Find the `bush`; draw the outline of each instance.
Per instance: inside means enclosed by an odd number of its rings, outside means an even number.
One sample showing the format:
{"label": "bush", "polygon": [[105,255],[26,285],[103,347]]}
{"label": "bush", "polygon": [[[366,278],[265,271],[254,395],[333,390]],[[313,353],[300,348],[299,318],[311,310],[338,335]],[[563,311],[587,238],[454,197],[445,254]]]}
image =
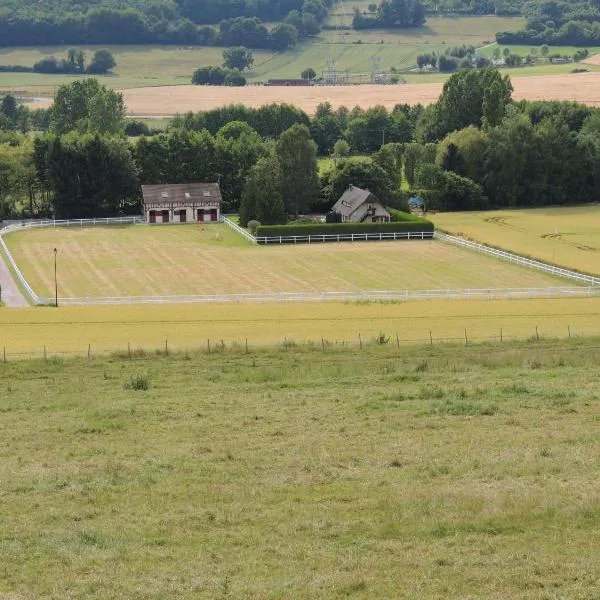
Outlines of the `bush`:
{"label": "bush", "polygon": [[249,230],[252,235],[256,235],[256,233],[257,229],[261,226],[260,222],[256,220],[250,220],[247,225],[248,230]]}
{"label": "bush", "polygon": [[326,223],[341,223],[342,221],[342,216],[340,213],[336,212],[330,212],[326,214]]}
{"label": "bush", "polygon": [[256,234],[258,237],[277,236],[333,235],[340,234],[381,233],[404,232],[433,232],[434,228],[433,223],[426,219],[418,218],[418,221],[410,221],[383,223],[353,223],[355,222],[296,225],[272,226],[261,226],[257,228]]}
{"label": "bush", "polygon": [[149,375],[139,373],[134,376],[131,376],[130,380],[125,382],[123,386],[125,390],[133,390],[144,391],[148,390],[150,386],[149,381]]}

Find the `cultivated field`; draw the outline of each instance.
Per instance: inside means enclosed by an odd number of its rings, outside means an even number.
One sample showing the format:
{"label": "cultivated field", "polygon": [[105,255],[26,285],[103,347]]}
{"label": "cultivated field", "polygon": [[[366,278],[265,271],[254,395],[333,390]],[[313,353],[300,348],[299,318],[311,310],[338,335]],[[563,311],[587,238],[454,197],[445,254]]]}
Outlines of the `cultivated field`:
{"label": "cultivated field", "polygon": [[591,206],[546,208],[523,210],[453,213],[441,213],[429,216],[440,229],[521,254],[534,257],[545,262],[598,275],[600,274],[600,205]]}
{"label": "cultivated field", "polygon": [[39,229],[8,234],[5,239],[15,259],[37,294],[48,297],[54,295],[54,248],[58,248],[58,267],[59,297],[95,297],[204,294],[311,292],[373,290],[517,287],[549,287],[563,284],[559,279],[435,241],[320,244],[289,246],[253,246],[223,225],[184,225],[165,227],[137,226],[118,227]]}
{"label": "cultivated field", "polygon": [[0,310],[0,354],[5,348],[8,360],[30,356],[42,357],[45,346],[48,355],[59,353],[87,355],[89,345],[92,356],[111,351],[141,348],[151,351],[164,349],[166,339],[170,350],[199,349],[206,351],[209,339],[213,350],[222,344],[244,348],[247,339],[250,348],[288,343],[304,344],[312,341],[321,347],[322,339],[336,347],[343,343],[358,346],[360,337],[367,344],[381,333],[391,337],[390,345],[396,346],[396,334],[402,346],[423,343],[457,341],[465,343],[465,329],[470,342],[513,340],[554,337],[600,335],[600,298],[576,299],[437,301],[382,303],[299,303],[219,305],[95,306]]}
{"label": "cultivated field", "polygon": [[298,349],[123,359],[59,360],[0,363],[3,444],[0,465],[3,503],[1,596],[9,598],[125,599],[129,600],[255,598],[275,599],[488,598],[595,598],[598,587],[600,484],[598,480],[599,338],[587,340],[471,347],[370,347],[332,351]]}
{"label": "cultivated field", "polygon": [[[390,109],[398,103],[427,104],[437,101],[444,83],[439,79],[431,84],[428,75],[416,75],[414,80],[426,82],[400,85],[320,86],[291,88],[287,87],[249,87],[235,88],[204,86],[185,86],[133,89],[124,91],[128,112],[133,115],[167,116],[190,111],[206,110],[234,103],[239,103],[255,107],[274,102],[284,102],[293,104],[312,114],[320,102],[330,102],[334,107],[358,105],[364,107],[383,105]],[[512,78],[514,89],[513,98],[517,100],[563,100],[576,101],[595,106],[600,105],[600,72],[552,75],[532,75],[528,77],[522,76],[526,71],[520,69],[517,76]],[[572,67],[572,65],[557,65],[561,67]],[[542,68],[553,69],[552,65]]]}

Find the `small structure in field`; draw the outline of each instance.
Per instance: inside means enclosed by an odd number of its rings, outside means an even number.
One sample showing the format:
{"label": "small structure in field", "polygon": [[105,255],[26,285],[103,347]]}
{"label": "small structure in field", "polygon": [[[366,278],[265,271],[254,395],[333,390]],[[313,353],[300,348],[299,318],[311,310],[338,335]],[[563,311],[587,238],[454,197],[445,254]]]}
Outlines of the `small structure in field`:
{"label": "small structure in field", "polygon": [[268,86],[301,86],[299,87],[307,86],[311,86],[313,82],[309,79],[298,79],[290,78],[288,79],[269,79],[267,83]]}
{"label": "small structure in field", "polygon": [[192,222],[216,222],[220,221],[222,197],[218,183],[187,183],[183,184],[168,184],[142,185],[143,203],[143,215],[148,223],[168,223],[173,222],[177,223]]}
{"label": "small structure in field", "polygon": [[389,222],[391,219],[391,215],[373,194],[368,190],[363,189],[350,185],[333,207],[332,212],[340,214],[342,222]]}

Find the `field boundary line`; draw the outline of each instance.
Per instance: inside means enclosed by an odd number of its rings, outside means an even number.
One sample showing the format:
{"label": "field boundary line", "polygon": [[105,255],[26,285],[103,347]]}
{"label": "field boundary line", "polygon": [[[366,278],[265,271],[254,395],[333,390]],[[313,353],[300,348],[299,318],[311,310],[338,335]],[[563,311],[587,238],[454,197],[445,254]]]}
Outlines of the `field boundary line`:
{"label": "field boundary line", "polygon": [[[451,289],[411,290],[384,290],[341,292],[316,292],[256,293],[152,296],[81,297],[58,297],[59,303],[64,306],[112,304],[116,305],[137,304],[181,304],[194,303],[201,304],[295,302],[322,302],[326,301],[349,302],[379,302],[423,300],[452,300],[487,299],[491,300],[580,297],[600,297],[600,288],[578,286],[576,287],[528,288]],[[52,303],[54,298],[40,298],[41,303]]]}
{"label": "field boundary line", "polygon": [[450,235],[436,230],[434,238],[441,241],[468,248],[475,251],[486,254],[517,264],[528,267],[568,279],[592,286],[600,286],[600,277],[595,277],[532,259],[516,254],[471,241],[459,236]]}

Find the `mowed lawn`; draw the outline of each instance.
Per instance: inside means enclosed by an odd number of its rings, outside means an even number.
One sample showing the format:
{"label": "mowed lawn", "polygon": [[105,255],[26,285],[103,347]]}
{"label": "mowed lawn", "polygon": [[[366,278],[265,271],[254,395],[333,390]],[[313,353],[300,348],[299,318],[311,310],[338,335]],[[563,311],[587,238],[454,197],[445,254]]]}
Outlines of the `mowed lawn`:
{"label": "mowed lawn", "polygon": [[15,259],[35,291],[43,297],[54,296],[54,259],[53,248],[57,248],[57,261],[59,298],[251,293],[320,292],[334,291],[473,288],[512,288],[560,286],[564,281],[436,241],[412,241],[254,246],[223,225],[183,225],[160,227],[143,226],[41,229],[12,233],[5,238]]}
{"label": "mowed lawn", "polygon": [[440,229],[507,250],[534,257],[545,262],[593,274],[600,275],[600,205],[546,208],[537,209],[454,213],[441,213],[429,216]]}
{"label": "mowed lawn", "polygon": [[322,353],[319,348],[165,356],[0,362],[2,522],[1,597],[34,598],[85,600],[244,599],[287,600],[488,598],[492,599],[597,598],[600,527],[599,433],[600,407],[597,339],[505,345],[418,347],[373,346]]}

